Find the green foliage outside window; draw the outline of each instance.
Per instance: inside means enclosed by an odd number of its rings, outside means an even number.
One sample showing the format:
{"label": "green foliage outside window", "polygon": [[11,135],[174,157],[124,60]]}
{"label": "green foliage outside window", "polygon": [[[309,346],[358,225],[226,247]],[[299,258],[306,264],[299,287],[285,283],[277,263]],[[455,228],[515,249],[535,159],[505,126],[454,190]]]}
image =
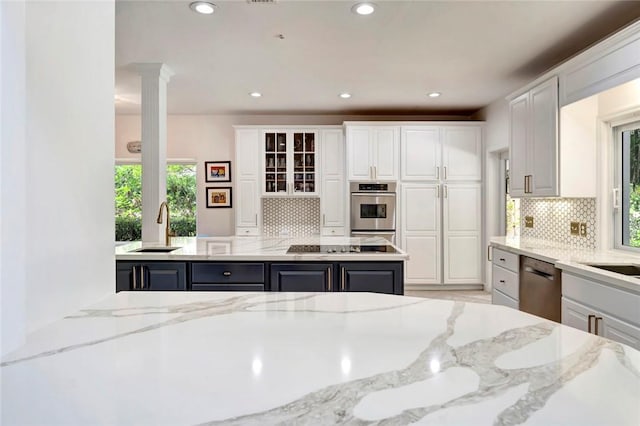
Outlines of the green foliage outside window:
{"label": "green foliage outside window", "polygon": [[633,247],[640,247],[640,129],[635,129],[630,132],[630,180],[631,188],[629,208],[629,244]]}
{"label": "green foliage outside window", "polygon": [[[133,241],[141,239],[142,181],[142,167],[138,165],[116,165],[115,170],[115,197],[116,219],[116,241]],[[171,228],[179,236],[196,236],[196,172],[195,165],[174,165],[167,165],[167,199],[171,214]]]}

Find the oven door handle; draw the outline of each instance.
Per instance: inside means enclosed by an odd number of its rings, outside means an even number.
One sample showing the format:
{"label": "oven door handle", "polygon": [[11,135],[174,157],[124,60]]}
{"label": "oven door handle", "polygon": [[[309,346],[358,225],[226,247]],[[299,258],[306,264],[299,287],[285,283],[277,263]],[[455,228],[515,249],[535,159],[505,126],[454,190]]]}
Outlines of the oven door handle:
{"label": "oven door handle", "polygon": [[542,271],[537,270],[528,266],[524,268],[524,272],[534,274],[549,280],[553,281],[554,279],[554,275],[546,273]]}
{"label": "oven door handle", "polygon": [[369,197],[373,198],[378,197],[396,197],[396,193],[382,192],[353,192],[350,194],[354,197]]}

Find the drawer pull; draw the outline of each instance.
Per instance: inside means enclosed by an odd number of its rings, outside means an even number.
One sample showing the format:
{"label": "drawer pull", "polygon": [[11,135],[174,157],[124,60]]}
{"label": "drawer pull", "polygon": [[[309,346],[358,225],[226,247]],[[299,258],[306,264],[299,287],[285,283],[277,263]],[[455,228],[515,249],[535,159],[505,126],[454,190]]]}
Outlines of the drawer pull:
{"label": "drawer pull", "polygon": [[505,282],[505,280],[499,280],[500,283],[504,284]]}
{"label": "drawer pull", "polygon": [[505,262],[506,261],[505,258],[499,258],[499,261]]}
{"label": "drawer pull", "polygon": [[223,274],[225,276],[231,276],[231,272],[229,271],[224,271]]}

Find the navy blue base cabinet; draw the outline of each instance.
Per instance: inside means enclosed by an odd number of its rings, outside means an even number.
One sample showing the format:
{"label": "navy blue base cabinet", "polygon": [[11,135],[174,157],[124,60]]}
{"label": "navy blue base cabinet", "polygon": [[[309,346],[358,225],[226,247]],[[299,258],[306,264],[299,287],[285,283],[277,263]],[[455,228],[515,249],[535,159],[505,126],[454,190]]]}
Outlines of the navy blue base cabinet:
{"label": "navy blue base cabinet", "polygon": [[128,262],[118,261],[116,268],[116,292],[123,291],[183,291],[187,289],[186,262]]}
{"label": "navy blue base cabinet", "polygon": [[333,290],[333,273],[334,265],[331,263],[300,263],[274,264],[271,264],[271,291],[294,292],[321,292]]}
{"label": "navy blue base cabinet", "polygon": [[174,291],[186,290],[197,291],[263,291],[286,292],[371,292],[402,295],[404,292],[403,261],[359,262],[355,261],[343,262],[214,262],[201,261],[186,262],[172,261],[156,262],[150,261],[144,262],[116,261],[116,291],[151,291],[155,290]]}

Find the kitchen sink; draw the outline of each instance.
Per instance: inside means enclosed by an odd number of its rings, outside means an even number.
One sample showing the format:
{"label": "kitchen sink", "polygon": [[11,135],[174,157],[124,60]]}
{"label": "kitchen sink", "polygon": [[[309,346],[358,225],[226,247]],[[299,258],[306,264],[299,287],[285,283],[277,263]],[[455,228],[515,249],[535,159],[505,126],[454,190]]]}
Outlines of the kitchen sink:
{"label": "kitchen sink", "polygon": [[180,247],[148,247],[144,248],[141,248],[129,251],[132,252],[147,252],[164,253],[173,251],[178,249]]}
{"label": "kitchen sink", "polygon": [[609,271],[629,276],[640,276],[640,266],[629,264],[617,264],[619,265],[611,264],[586,264],[592,267]]}

